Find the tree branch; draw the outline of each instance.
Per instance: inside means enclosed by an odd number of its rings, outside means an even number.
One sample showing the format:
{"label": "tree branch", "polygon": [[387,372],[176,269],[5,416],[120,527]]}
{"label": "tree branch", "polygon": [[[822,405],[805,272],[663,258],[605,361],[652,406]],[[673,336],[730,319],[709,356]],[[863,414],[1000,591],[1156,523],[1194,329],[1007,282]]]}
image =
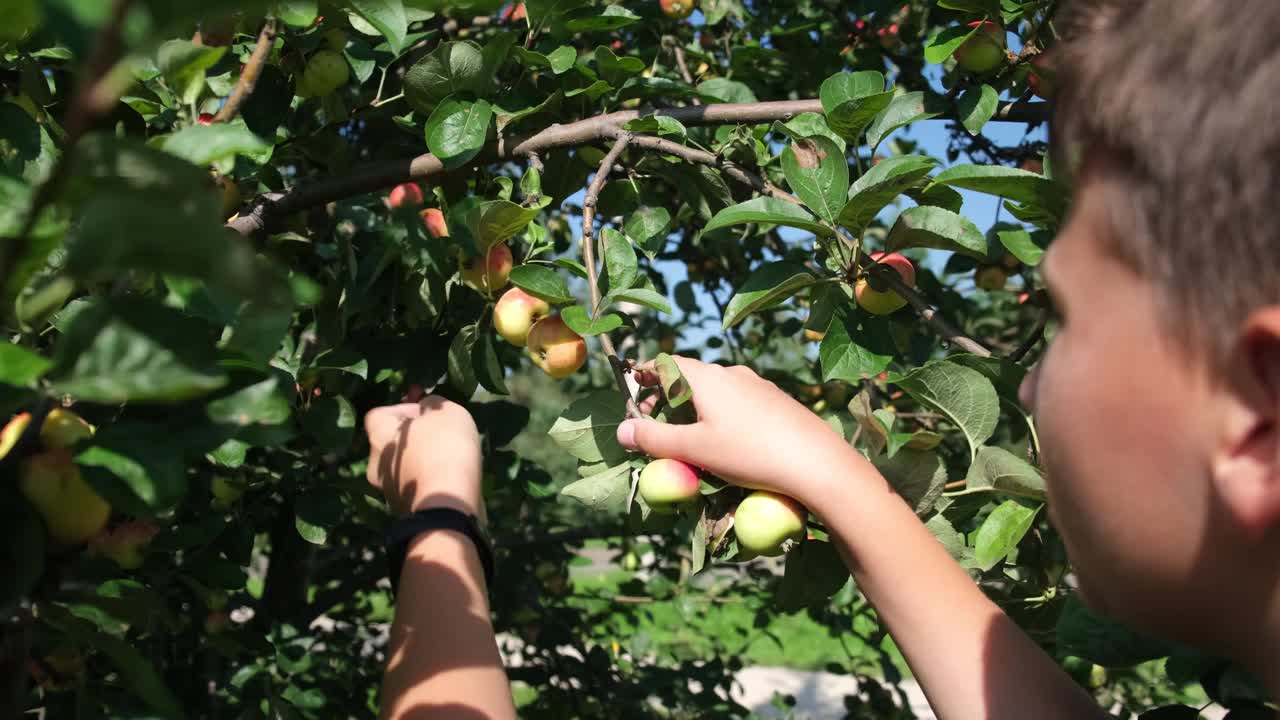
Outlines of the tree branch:
{"label": "tree branch", "polygon": [[107,21],[99,32],[94,49],[87,62],[81,79],[64,118],[65,142],[61,154],[46,180],[35,192],[23,223],[17,234],[0,248],[0,283],[7,283],[14,265],[26,253],[28,241],[42,211],[54,198],[62,182],[69,173],[73,161],[75,146],[100,115],[111,109],[119,96],[119,92],[105,92],[101,87],[121,54],[121,30],[132,0],[114,0]]}
{"label": "tree branch", "polygon": [[236,85],[221,109],[214,116],[213,122],[228,122],[235,118],[243,104],[253,92],[273,46],[276,35],[276,20],[268,17],[263,25],[254,48],[240,76]]}
{"label": "tree branch", "polygon": [[[806,112],[822,113],[821,102],[817,99],[748,103],[725,103],[669,108],[625,110],[549,127],[530,136],[510,139],[500,138],[474,159],[472,165],[544,153],[551,150],[576,146],[613,138],[620,127],[630,120],[651,115],[672,117],[688,127],[787,120]],[[346,174],[300,186],[272,201],[260,197],[256,199],[250,212],[228,223],[229,227],[245,235],[268,228],[275,219],[330,202],[411,181],[427,181],[446,172],[443,163],[431,153],[415,157],[374,163]],[[1047,103],[1033,103],[1014,106],[1007,103],[997,111],[995,119],[1013,122],[1039,122],[1045,119]]]}
{"label": "tree branch", "polygon": [[1018,363],[1039,343],[1043,336],[1049,317],[1049,312],[1045,310],[1041,310],[1038,318],[1031,332],[1023,342],[1006,357],[1010,362]]}
{"label": "tree branch", "polygon": [[[583,203],[582,222],[582,247],[584,263],[587,269],[590,298],[589,318],[594,320],[600,311],[601,297],[595,254],[597,243],[594,231],[594,217],[599,195],[603,188],[614,165],[631,140],[631,133],[620,132],[613,145],[601,162],[597,171],[588,187]],[[643,418],[627,385],[623,370],[624,366],[607,332],[599,335],[600,341],[606,355],[619,390],[625,398],[627,416],[633,418]]]}
{"label": "tree branch", "polygon": [[970,353],[983,357],[992,357],[992,352],[981,344],[965,335],[946,320],[937,311],[919,291],[906,285],[896,271],[863,255],[861,262],[861,268],[875,274],[877,278],[895,292],[902,296],[914,310],[940,338]]}

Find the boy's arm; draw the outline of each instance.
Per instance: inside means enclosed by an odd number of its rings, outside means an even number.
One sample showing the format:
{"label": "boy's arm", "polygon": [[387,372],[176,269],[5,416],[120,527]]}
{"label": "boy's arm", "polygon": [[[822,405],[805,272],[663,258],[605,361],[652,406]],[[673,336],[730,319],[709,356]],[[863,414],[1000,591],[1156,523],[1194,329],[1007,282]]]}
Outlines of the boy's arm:
{"label": "boy's arm", "polygon": [[[476,546],[469,537],[451,530],[437,529],[417,536],[410,543],[401,573],[381,698],[381,718],[424,720],[466,718],[504,720],[516,718],[513,702],[492,626],[483,569]],[[434,507],[449,507],[483,519],[480,439],[473,420],[464,408],[433,395],[417,402],[374,409],[364,418],[370,444],[369,482],[382,490],[394,516]]]}
{"label": "boy's arm", "polygon": [[[863,593],[872,603],[919,680],[935,711],[943,718],[1063,718],[1104,717],[1103,711],[976,586],[875,468],[816,415],[746,368],[726,368],[683,358],[675,358],[693,391],[699,419],[691,425],[672,425],[646,420],[621,423],[617,437],[625,447],[642,450],[655,457],[680,458],[741,486],[777,491],[799,500],[826,524]],[[657,378],[644,375],[641,382],[652,384]]]}

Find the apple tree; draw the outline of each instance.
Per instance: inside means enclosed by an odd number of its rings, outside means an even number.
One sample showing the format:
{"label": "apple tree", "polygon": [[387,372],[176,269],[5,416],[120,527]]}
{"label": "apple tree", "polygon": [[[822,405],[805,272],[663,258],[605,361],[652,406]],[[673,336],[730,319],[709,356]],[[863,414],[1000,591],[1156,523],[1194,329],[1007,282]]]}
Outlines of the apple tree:
{"label": "apple tree", "polygon": [[[392,602],[380,545],[388,511],[366,483],[361,417],[369,408],[434,391],[467,405],[485,436],[487,503],[499,560],[493,610],[522,717],[745,717],[731,690],[750,633],[705,636],[697,654],[670,652],[634,630],[655,603],[675,603],[695,634],[718,602],[742,603],[759,619],[799,613],[870,654],[830,658],[829,667],[868,680],[848,703],[851,718],[899,713],[901,668],[820,525],[790,498],[743,491],[677,461],[662,466],[623,451],[613,431],[628,414],[688,423],[693,396],[671,354],[750,366],[808,405],[873,461],[971,575],[1106,704],[1139,709],[1200,694],[1246,708],[1261,696],[1236,668],[1138,636],[1088,611],[1073,597],[1069,561],[1046,518],[1036,430],[1015,392],[1051,324],[1036,268],[1068,205],[1069,189],[1045,157],[1056,35],[1053,0],[532,0],[512,5],[490,0],[7,0],[0,29],[0,277],[5,343],[0,346],[0,513],[5,514],[0,653],[5,714],[43,707],[51,717],[328,717],[373,715]],[[601,593],[584,590],[568,570],[599,554],[627,579]],[[662,382],[656,397],[638,396],[634,370],[651,360]],[[997,208],[998,223],[976,217],[975,207]]]}

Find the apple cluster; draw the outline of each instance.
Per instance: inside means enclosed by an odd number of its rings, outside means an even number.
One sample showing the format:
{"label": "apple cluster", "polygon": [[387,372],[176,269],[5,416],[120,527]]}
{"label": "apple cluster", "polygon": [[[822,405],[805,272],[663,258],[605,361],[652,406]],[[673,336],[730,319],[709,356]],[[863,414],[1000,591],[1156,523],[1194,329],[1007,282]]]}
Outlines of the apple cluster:
{"label": "apple cluster", "polygon": [[[92,436],[95,428],[73,412],[57,407],[46,416],[39,430],[40,450],[22,460],[19,484],[21,492],[42,517],[49,537],[57,546],[69,546],[83,543],[103,530],[111,512],[111,506],[88,485],[72,458],[71,449],[79,442]],[[33,416],[24,412],[13,417],[0,432],[0,459],[6,457],[14,448],[31,422]]]}
{"label": "apple cluster", "polygon": [[[578,371],[587,361],[587,347],[584,339],[565,324],[562,318],[552,314],[550,303],[517,287],[510,287],[497,299],[493,312],[493,325],[496,332],[507,342],[518,347],[526,347],[534,364],[553,378],[563,379]],[[506,243],[497,243],[486,250],[462,261],[459,273],[465,283],[489,298],[506,287],[515,264],[513,254]],[[393,209],[415,209],[425,201],[421,187],[413,183],[404,183],[392,189],[386,202]],[[449,237],[449,232],[444,215],[439,208],[425,208],[419,214],[428,232],[434,238]]]}

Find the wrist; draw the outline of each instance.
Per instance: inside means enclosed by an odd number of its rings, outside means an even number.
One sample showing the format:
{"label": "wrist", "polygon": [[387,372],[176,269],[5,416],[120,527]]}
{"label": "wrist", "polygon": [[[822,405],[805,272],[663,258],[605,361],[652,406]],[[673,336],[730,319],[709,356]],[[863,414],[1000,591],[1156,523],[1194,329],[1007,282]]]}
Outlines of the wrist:
{"label": "wrist", "polygon": [[852,502],[860,506],[870,503],[874,503],[887,493],[892,494],[884,478],[870,462],[852,446],[844,445],[816,457],[817,461],[796,486],[795,498],[820,519],[826,522],[831,514],[845,508]]}

